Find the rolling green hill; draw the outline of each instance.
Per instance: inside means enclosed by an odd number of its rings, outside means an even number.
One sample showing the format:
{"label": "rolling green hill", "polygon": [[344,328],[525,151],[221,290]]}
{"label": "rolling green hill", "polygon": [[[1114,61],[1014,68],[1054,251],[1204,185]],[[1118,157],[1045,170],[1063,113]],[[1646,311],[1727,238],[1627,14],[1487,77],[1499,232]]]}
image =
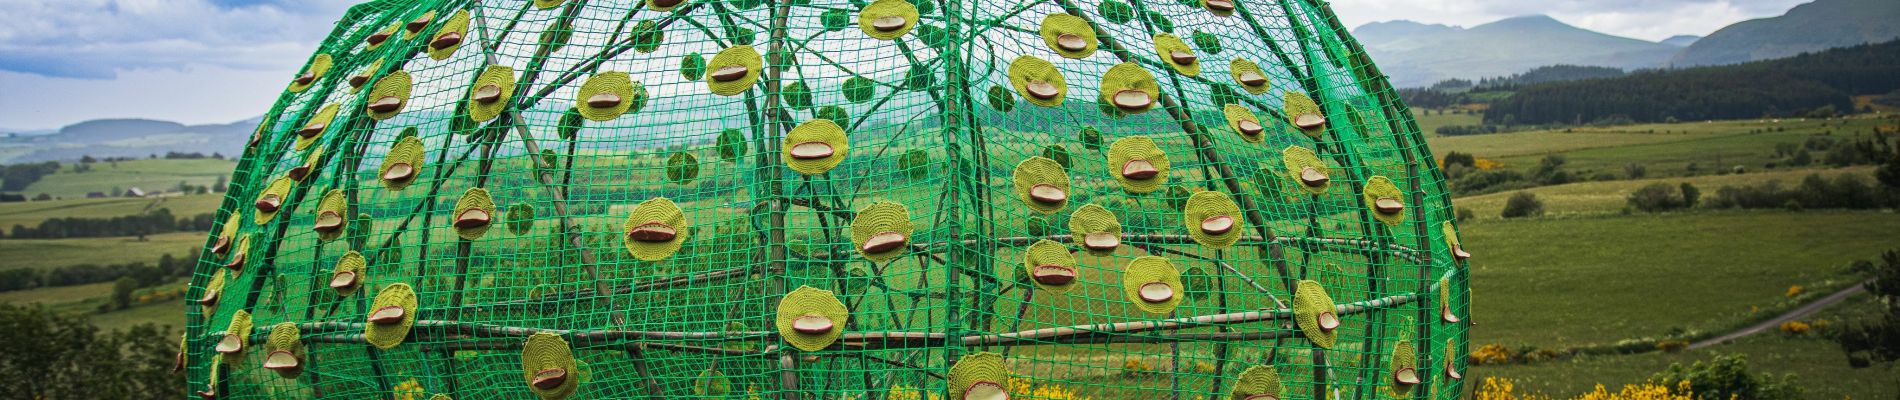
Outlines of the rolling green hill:
{"label": "rolling green hill", "polygon": [[1795,7],[1782,16],[1740,22],[1721,29],[1694,43],[1670,60],[1671,66],[1680,67],[1732,64],[1781,58],[1833,48],[1888,41],[1900,36],[1900,2],[1889,0],[1818,0]]}
{"label": "rolling green hill", "polygon": [[1676,46],[1600,33],[1572,26],[1547,16],[1536,15],[1506,19],[1466,29],[1441,25],[1429,25],[1406,21],[1379,22],[1354,29],[1354,35],[1378,61],[1382,71],[1392,76],[1394,87],[1417,87],[1452,78],[1475,80],[1481,78],[1508,76],[1539,67],[1564,64],[1614,67],[1624,69],[1653,68],[1661,65],[1681,48]]}
{"label": "rolling green hill", "polygon": [[1486,114],[1487,123],[1512,124],[1580,124],[1620,119],[1640,122],[1695,121],[1797,116],[1825,107],[1841,111],[1854,111],[1853,95],[1885,94],[1900,89],[1900,40],[1881,44],[1848,47],[1783,59],[1728,66],[1637,73],[1618,78],[1549,83],[1520,88],[1511,97],[1492,103]]}

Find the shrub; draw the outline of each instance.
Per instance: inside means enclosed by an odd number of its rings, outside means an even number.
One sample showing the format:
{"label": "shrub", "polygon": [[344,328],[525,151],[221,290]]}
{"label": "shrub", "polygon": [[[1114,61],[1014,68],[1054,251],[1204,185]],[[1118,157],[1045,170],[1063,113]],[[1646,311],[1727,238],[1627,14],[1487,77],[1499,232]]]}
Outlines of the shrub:
{"label": "shrub", "polygon": [[0,388],[9,398],[46,399],[91,398],[176,398],[185,396],[179,377],[168,371],[178,342],[166,328],[144,324],[122,331],[102,332],[84,319],[34,306],[0,305],[0,342],[6,343],[7,349],[0,352]]}
{"label": "shrub", "polygon": [[1684,204],[1684,208],[1693,208],[1699,204],[1701,195],[1701,191],[1697,187],[1689,183],[1685,182],[1680,184],[1679,189],[1683,199]]}
{"label": "shrub", "polygon": [[1850,365],[1856,368],[1866,368],[1877,362],[1885,363],[1900,360],[1900,249],[1883,253],[1882,265],[1873,270],[1874,280],[1866,286],[1866,290],[1885,306],[1878,317],[1843,327],[1834,339],[1847,354]]}
{"label": "shrub", "polygon": [[1809,324],[1799,321],[1788,321],[1779,325],[1778,329],[1785,334],[1797,336],[1804,335],[1809,332],[1812,328]]}
{"label": "shrub", "polygon": [[1683,197],[1677,188],[1664,183],[1654,183],[1635,190],[1627,199],[1628,205],[1634,209],[1646,212],[1658,212],[1684,208],[1686,204]]}
{"label": "shrub", "polygon": [[1876,177],[1879,182],[1891,189],[1900,189],[1900,153],[1896,153],[1876,171]]}
{"label": "shrub", "polygon": [[1647,175],[1647,167],[1642,164],[1628,164],[1624,167],[1626,175],[1628,179],[1641,179]]}
{"label": "shrub", "polygon": [[1527,192],[1517,192],[1508,199],[1506,205],[1501,214],[1502,218],[1516,218],[1538,216],[1544,214],[1544,204],[1534,194]]}
{"label": "shrub", "polygon": [[1463,209],[1461,208],[1456,210],[1456,221],[1462,223],[1469,221],[1475,220],[1476,218],[1475,212],[1468,209]]}
{"label": "shrub", "polygon": [[1476,168],[1476,158],[1471,154],[1457,152],[1453,151],[1446,154],[1443,159],[1442,164],[1447,167],[1454,165]]}
{"label": "shrub", "polygon": [[1718,355],[1708,362],[1698,361],[1688,367],[1677,363],[1654,375],[1648,380],[1648,384],[1678,387],[1671,393],[1678,395],[1692,395],[1699,400],[1727,400],[1735,398],[1757,400],[1789,400],[1801,398],[1803,390],[1797,384],[1793,375],[1787,375],[1777,379],[1766,374],[1757,375],[1749,372],[1746,356],[1739,354]]}
{"label": "shrub", "polygon": [[1493,343],[1494,344],[1485,344],[1474,350],[1469,355],[1469,360],[1472,365],[1498,365],[1511,362],[1514,357],[1513,352],[1509,349],[1502,345]]}
{"label": "shrub", "polygon": [[1720,188],[1707,204],[1711,207],[1722,208],[1764,209],[1781,207],[1793,210],[1812,208],[1825,209],[1868,209],[1884,207],[1888,203],[1883,194],[1859,176],[1844,174],[1831,179],[1824,178],[1816,173],[1804,178],[1799,186],[1785,189],[1776,181],[1770,181],[1757,185]]}
{"label": "shrub", "polygon": [[1656,348],[1661,351],[1668,352],[1678,352],[1687,349],[1689,345],[1688,341],[1678,340],[1664,340],[1656,343]]}

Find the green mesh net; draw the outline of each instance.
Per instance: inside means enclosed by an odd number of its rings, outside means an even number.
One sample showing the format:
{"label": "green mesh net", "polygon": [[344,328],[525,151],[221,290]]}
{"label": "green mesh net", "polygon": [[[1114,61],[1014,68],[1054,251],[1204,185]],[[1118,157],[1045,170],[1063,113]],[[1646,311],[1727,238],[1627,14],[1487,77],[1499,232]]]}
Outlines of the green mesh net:
{"label": "green mesh net", "polygon": [[768,0],[384,0],[353,7],[273,106],[242,158],[193,282],[180,361],[191,390],[216,398],[564,399],[569,398],[979,399],[1289,399],[1460,398],[1464,384],[1466,281],[1445,183],[1404,104],[1333,14],[1318,0],[1056,0],[1035,2]]}

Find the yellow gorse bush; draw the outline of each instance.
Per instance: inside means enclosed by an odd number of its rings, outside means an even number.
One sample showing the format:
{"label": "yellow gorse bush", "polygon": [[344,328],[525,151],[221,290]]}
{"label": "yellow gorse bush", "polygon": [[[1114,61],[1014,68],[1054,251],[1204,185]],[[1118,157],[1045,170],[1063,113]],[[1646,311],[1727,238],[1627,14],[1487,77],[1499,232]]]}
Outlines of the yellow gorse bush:
{"label": "yellow gorse bush", "polygon": [[1779,330],[1786,334],[1795,335],[1803,335],[1810,331],[1812,328],[1809,324],[1799,321],[1789,321],[1781,324],[1780,323]]}
{"label": "yellow gorse bush", "polygon": [[1514,382],[1508,378],[1488,377],[1474,396],[1474,400],[1696,400],[1689,381],[1680,381],[1674,390],[1665,385],[1649,383],[1625,385],[1617,392],[1611,392],[1602,384],[1596,385],[1594,391],[1565,399],[1555,398],[1538,394],[1516,392]]}
{"label": "yellow gorse bush", "polygon": [[1472,351],[1469,356],[1470,363],[1474,365],[1494,365],[1508,363],[1513,356],[1510,350],[1502,345],[1498,344],[1486,344]]}

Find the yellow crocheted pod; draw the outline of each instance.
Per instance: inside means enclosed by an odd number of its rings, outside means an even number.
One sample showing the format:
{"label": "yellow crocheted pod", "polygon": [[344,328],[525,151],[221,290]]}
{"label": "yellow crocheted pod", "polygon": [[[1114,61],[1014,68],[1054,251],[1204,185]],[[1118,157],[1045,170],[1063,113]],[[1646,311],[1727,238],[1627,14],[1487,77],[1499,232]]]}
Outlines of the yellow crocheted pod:
{"label": "yellow crocheted pod", "polygon": [[308,89],[323,77],[334,64],[334,60],[330,55],[319,53],[313,57],[309,65],[305,68],[303,72],[293,79],[293,80],[286,90],[292,93],[299,93]]}
{"label": "yellow crocheted pod", "polygon": [[1010,397],[1010,373],[1005,357],[999,354],[990,352],[977,352],[962,356],[953,364],[946,379],[951,399],[1001,399]]}
{"label": "yellow crocheted pod", "polygon": [[297,139],[294,144],[294,148],[299,151],[303,151],[316,143],[317,139],[321,138],[323,132],[327,131],[339,111],[339,106],[335,104],[329,104],[320,109],[305,122],[297,131]]}
{"label": "yellow crocheted pod", "polygon": [[652,198],[637,205],[629,215],[623,225],[623,242],[628,251],[638,259],[646,261],[658,261],[670,257],[681,248],[690,230],[685,214],[674,202],[666,198]]}
{"label": "yellow crocheted pod", "polygon": [[825,173],[840,164],[848,153],[848,138],[843,129],[832,120],[820,118],[808,121],[797,126],[786,135],[782,142],[781,159],[793,170],[805,175],[815,175]]}
{"label": "yellow crocheted pod", "polygon": [[850,227],[853,243],[858,252],[867,259],[876,262],[882,262],[897,258],[907,253],[913,228],[907,207],[902,204],[888,201],[877,201],[859,210]]}
{"label": "yellow crocheted pod", "polygon": [[1090,56],[1097,50],[1099,43],[1095,30],[1082,18],[1074,15],[1062,13],[1053,13],[1044,17],[1040,24],[1039,33],[1047,46],[1061,56],[1066,58],[1079,59]]}
{"label": "yellow crocheted pod", "polygon": [[1231,400],[1246,400],[1255,396],[1270,396],[1274,398],[1283,398],[1284,390],[1283,384],[1274,367],[1266,365],[1257,365],[1248,368],[1240,374],[1228,397]]}
{"label": "yellow crocheted pod", "polygon": [[[394,283],[379,290],[369,310],[368,317],[371,322],[365,324],[365,340],[370,344],[380,349],[390,349],[402,343],[413,326],[418,308],[418,297],[409,285],[402,283]],[[400,320],[387,323],[377,323],[376,318],[380,315],[394,314],[396,307],[401,309]]]}
{"label": "yellow crocheted pod", "polygon": [[218,268],[211,272],[211,277],[206,281],[201,294],[197,301],[200,306],[201,313],[208,315],[214,313],[219,303],[223,301],[222,296],[223,289],[226,279],[226,270],[222,268]]}
{"label": "yellow crocheted pod", "polygon": [[1024,55],[1017,58],[1009,65],[1008,76],[1015,91],[1030,103],[1046,107],[1056,107],[1061,105],[1066,97],[1067,89],[1066,80],[1056,66],[1048,61],[1032,56]]}
{"label": "yellow crocheted pod", "polygon": [[919,17],[918,9],[908,1],[902,0],[877,0],[866,6],[859,13],[858,24],[862,32],[873,38],[881,40],[894,40],[910,32],[917,24]]}
{"label": "yellow crocheted pod", "polygon": [[1309,193],[1317,195],[1326,193],[1330,186],[1330,169],[1312,150],[1298,146],[1290,146],[1282,151],[1282,160],[1285,167],[1287,176],[1296,186]]}
{"label": "yellow crocheted pod", "polygon": [[1416,349],[1409,340],[1400,339],[1394,344],[1389,361],[1389,370],[1384,380],[1387,384],[1390,394],[1395,397],[1408,397],[1411,391],[1422,379],[1417,370],[1418,364]]}
{"label": "yellow crocheted pod", "polygon": [[1072,213],[1068,222],[1073,242],[1091,254],[1101,256],[1113,254],[1120,246],[1123,229],[1116,215],[1107,209],[1095,204],[1086,204]]}
{"label": "yellow crocheted pod", "polygon": [[327,285],[341,297],[349,297],[368,280],[366,273],[367,260],[358,251],[349,251],[339,259],[333,268]]}
{"label": "yellow crocheted pod", "polygon": [[408,21],[404,26],[403,40],[413,40],[432,22],[437,15],[436,10],[428,10],[417,17]]}
{"label": "yellow crocheted pod", "polygon": [[[718,95],[727,96],[737,95],[751,88],[759,78],[763,62],[761,56],[753,47],[745,45],[736,45],[720,51],[708,62],[706,82],[710,91]],[[737,74],[743,71],[743,75]]]}
{"label": "yellow crocheted pod", "polygon": [[249,337],[253,332],[253,322],[251,313],[245,310],[239,310],[234,313],[218,343],[215,347],[215,351],[219,353],[223,362],[235,365],[243,361],[251,346]]}
{"label": "yellow crocheted pod", "polygon": [[[1118,140],[1111,145],[1107,157],[1108,162],[1107,169],[1127,192],[1140,194],[1153,192],[1165,186],[1169,177],[1169,161],[1166,153],[1151,139],[1145,136],[1132,136]],[[1130,175],[1135,170],[1153,170],[1152,176],[1142,179],[1137,175]]]}
{"label": "yellow crocheted pod", "polygon": [[[473,39],[468,37],[469,15],[466,10],[459,10],[447,19],[443,24],[439,26],[435,34],[431,35],[430,40],[427,44],[427,53],[431,59],[440,61],[446,59],[452,55],[460,48],[462,43],[466,43]],[[453,44],[443,45],[449,41],[451,34],[457,39]]]}
{"label": "yellow crocheted pod", "polygon": [[1180,272],[1167,258],[1156,256],[1145,256],[1131,261],[1122,274],[1124,294],[1137,309],[1153,314],[1169,314],[1176,308],[1184,296],[1184,289],[1180,279]]}
{"label": "yellow crocheted pod", "polygon": [[1186,76],[1198,76],[1200,69],[1199,56],[1195,54],[1194,49],[1179,37],[1168,33],[1160,33],[1153,37],[1156,52],[1158,59],[1179,73]]}
{"label": "yellow crocheted pod", "polygon": [[802,286],[784,295],[779,304],[775,320],[777,330],[784,341],[803,351],[819,351],[831,345],[841,336],[849,318],[849,310],[831,291]]}
{"label": "yellow crocheted pod", "polygon": [[336,240],[348,230],[350,220],[348,198],[341,189],[332,189],[324,194],[318,204],[317,210],[313,219],[313,229],[317,232],[319,240],[324,241]]}
{"label": "yellow crocheted pod", "polygon": [[1153,109],[1160,100],[1160,86],[1151,73],[1135,63],[1121,63],[1112,67],[1103,74],[1099,102],[1109,105],[1106,109],[1113,110],[1115,116],[1141,114]]}
{"label": "yellow crocheted pod", "polygon": [[582,378],[580,369],[568,343],[558,334],[546,332],[538,332],[528,337],[524,343],[521,355],[521,363],[524,381],[529,391],[544,400],[556,400],[568,398],[574,394]]}
{"label": "yellow crocheted pod", "polygon": [[301,334],[296,324],[291,322],[280,322],[272,327],[271,331],[266,344],[264,366],[286,379],[293,379],[300,375],[306,355],[306,350],[300,338]]}
{"label": "yellow crocheted pod", "polygon": [[401,21],[392,23],[383,29],[377,31],[365,39],[366,46],[364,52],[374,51],[392,40],[397,34],[399,29],[404,25]]}
{"label": "yellow crocheted pod", "polygon": [[609,121],[615,119],[628,112],[636,112],[643,107],[649,95],[641,82],[633,81],[627,72],[603,72],[590,77],[576,94],[576,108],[585,118],[595,121]]}
{"label": "yellow crocheted pod", "polygon": [[534,6],[538,9],[548,9],[560,6],[566,0],[533,0]]}
{"label": "yellow crocheted pod", "polygon": [[1307,136],[1317,140],[1325,133],[1328,122],[1319,105],[1306,95],[1298,92],[1288,91],[1284,97],[1284,115],[1300,130]]}
{"label": "yellow crocheted pod", "polygon": [[[365,100],[366,113],[374,120],[387,120],[401,113],[409,101],[413,87],[411,75],[405,71],[398,70],[386,75],[375,84]],[[393,109],[378,110],[389,105],[393,103]]]}
{"label": "yellow crocheted pod", "polygon": [[1271,87],[1270,79],[1263,69],[1252,61],[1244,58],[1237,58],[1230,61],[1229,72],[1235,82],[1250,94],[1257,95],[1266,93]]}
{"label": "yellow crocheted pod", "polygon": [[1243,140],[1250,143],[1260,143],[1264,141],[1266,130],[1265,124],[1250,110],[1243,106],[1235,104],[1228,104],[1223,107],[1223,114],[1227,123],[1227,127]]}
{"label": "yellow crocheted pod", "polygon": [[499,65],[490,65],[478,75],[474,84],[470,86],[467,98],[468,115],[471,120],[481,122],[493,120],[506,110],[515,91],[515,83],[514,70],[510,67]]}
{"label": "yellow crocheted pod", "polygon": [[289,193],[295,182],[286,177],[278,177],[255,198],[254,207],[258,210],[252,221],[258,225],[263,225],[271,221],[281,208],[287,205]]}
{"label": "yellow crocheted pod", "polygon": [[1062,244],[1045,239],[1037,242],[1026,248],[1023,253],[1023,263],[1024,273],[1040,288],[1052,294],[1064,294],[1077,287],[1081,277],[1076,257]]}
{"label": "yellow crocheted pod", "polygon": [[241,209],[232,211],[225,222],[221,226],[218,235],[215,239],[211,247],[214,254],[220,258],[229,257],[231,246],[235,245],[237,235],[243,215]]}
{"label": "yellow crocheted pod", "polygon": [[304,155],[304,163],[286,171],[285,176],[296,182],[303,182],[307,179],[315,175],[326,147],[322,145],[316,145],[309,152]]}
{"label": "yellow crocheted pod", "polygon": [[1026,207],[1038,213],[1048,215],[1057,213],[1067,206],[1071,188],[1070,179],[1066,170],[1055,160],[1037,156],[1020,162],[1014,169],[1012,175],[1013,187],[1018,198]]}
{"label": "yellow crocheted pod", "polygon": [[1247,225],[1239,207],[1230,196],[1225,193],[1216,191],[1201,191],[1190,196],[1183,209],[1183,222],[1191,238],[1203,246],[1215,249],[1226,249],[1238,241]]}
{"label": "yellow crocheted pod", "polygon": [[[1299,283],[1293,299],[1294,303],[1295,321],[1305,336],[1317,347],[1329,349],[1334,346],[1340,326],[1343,322],[1337,313],[1335,303],[1319,282],[1310,280],[1303,280]],[[1333,328],[1322,327],[1322,320],[1330,318]]]}
{"label": "yellow crocheted pod", "polygon": [[1397,226],[1405,220],[1405,193],[1389,178],[1382,176],[1374,176],[1368,179],[1363,189],[1364,204],[1370,210],[1370,214],[1377,220],[1389,226]]}
{"label": "yellow crocheted pod", "polygon": [[469,188],[458,201],[450,218],[458,236],[466,240],[476,240],[481,238],[493,224],[496,214],[495,204],[488,191],[482,188]]}
{"label": "yellow crocheted pod", "polygon": [[425,162],[425,152],[424,143],[416,136],[411,135],[403,137],[393,144],[386,154],[378,171],[378,176],[384,187],[393,191],[402,189],[416,181]]}

